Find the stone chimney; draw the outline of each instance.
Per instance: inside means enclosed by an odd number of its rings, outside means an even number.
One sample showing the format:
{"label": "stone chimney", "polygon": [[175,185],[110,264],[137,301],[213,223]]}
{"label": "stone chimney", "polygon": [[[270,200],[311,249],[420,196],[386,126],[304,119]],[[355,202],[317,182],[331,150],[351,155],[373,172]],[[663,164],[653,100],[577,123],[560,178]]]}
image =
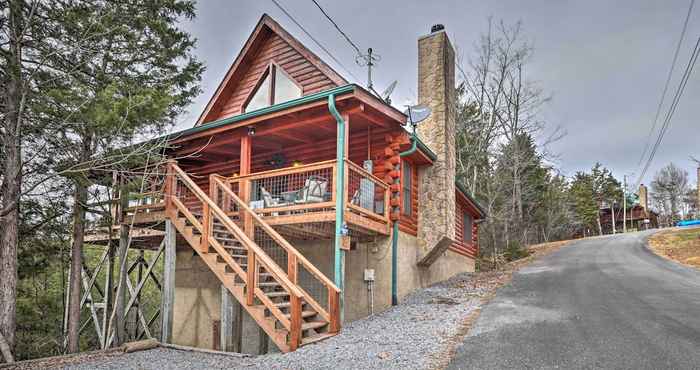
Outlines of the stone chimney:
{"label": "stone chimney", "polygon": [[438,24],[431,27],[431,33],[418,39],[418,102],[431,108],[432,112],[431,116],[419,124],[417,129],[419,137],[437,156],[437,160],[420,174],[421,184],[418,239],[426,241],[424,247],[433,248],[444,236],[454,240],[455,236],[455,187],[456,165],[455,139],[456,103],[455,80],[455,53],[443,25]]}
{"label": "stone chimney", "polygon": [[647,188],[644,184],[640,184],[638,193],[640,206],[644,208],[645,215],[648,210],[648,192]]}

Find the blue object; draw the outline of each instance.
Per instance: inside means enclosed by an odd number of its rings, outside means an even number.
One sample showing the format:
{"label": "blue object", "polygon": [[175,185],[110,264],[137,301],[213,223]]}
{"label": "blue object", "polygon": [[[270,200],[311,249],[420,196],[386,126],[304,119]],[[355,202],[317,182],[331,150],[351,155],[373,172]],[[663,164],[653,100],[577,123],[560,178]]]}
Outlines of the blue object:
{"label": "blue object", "polygon": [[678,221],[676,225],[680,227],[687,226],[693,226],[700,225],[700,220],[687,220],[683,221]]}

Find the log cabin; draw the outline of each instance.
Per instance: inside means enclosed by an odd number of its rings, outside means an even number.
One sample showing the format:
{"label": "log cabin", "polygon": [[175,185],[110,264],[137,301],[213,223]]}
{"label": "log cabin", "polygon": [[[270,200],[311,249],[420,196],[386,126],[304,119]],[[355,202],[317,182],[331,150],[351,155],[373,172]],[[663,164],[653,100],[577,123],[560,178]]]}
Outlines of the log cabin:
{"label": "log cabin", "polygon": [[132,248],[164,249],[161,341],[196,347],[254,353],[276,350],[287,352],[339,333],[343,324],[389,308],[412,291],[474,269],[478,250],[478,224],[485,216],[483,209],[456,180],[455,119],[455,53],[443,27],[435,27],[418,41],[418,102],[431,108],[432,114],[411,133],[406,114],[359,85],[351,84],[269,17],[263,15],[193,127],[158,139],[167,144],[167,161],[143,172],[153,175],[147,192],[142,189],[135,196],[124,189],[114,202],[117,233],[88,234],[86,241],[95,244],[130,234]]}

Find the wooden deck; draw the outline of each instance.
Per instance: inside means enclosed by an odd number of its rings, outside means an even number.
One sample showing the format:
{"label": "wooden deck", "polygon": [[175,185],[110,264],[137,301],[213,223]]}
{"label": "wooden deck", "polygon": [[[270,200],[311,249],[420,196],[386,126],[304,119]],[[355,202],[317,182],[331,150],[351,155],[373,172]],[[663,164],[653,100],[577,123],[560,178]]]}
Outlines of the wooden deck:
{"label": "wooden deck", "polygon": [[[235,177],[218,177],[232,191],[248,202],[257,214],[286,238],[307,240],[314,239],[333,239],[335,232],[336,191],[334,181],[338,167],[336,161],[326,161],[305,165],[279,169]],[[343,195],[345,202],[344,218],[349,230],[351,240],[358,241],[370,240],[377,236],[390,234],[389,203],[389,187],[383,181],[352,162],[346,160]],[[131,194],[129,199],[140,199],[148,204],[137,204],[127,207],[120,223],[133,226],[131,233],[134,247],[148,249],[157,247],[164,234],[165,202],[161,193],[151,191],[147,194]],[[302,193],[309,183],[310,178],[321,179],[325,186],[320,197],[311,201],[292,199],[287,203],[282,203],[281,194]],[[115,240],[119,238],[118,225],[114,225],[110,235],[108,228],[92,229],[86,235],[86,242],[93,244],[105,244],[109,239]],[[233,221],[239,223],[238,209],[224,194],[212,194]],[[274,200],[264,198],[261,194],[263,189],[267,192],[273,191],[272,196]]]}

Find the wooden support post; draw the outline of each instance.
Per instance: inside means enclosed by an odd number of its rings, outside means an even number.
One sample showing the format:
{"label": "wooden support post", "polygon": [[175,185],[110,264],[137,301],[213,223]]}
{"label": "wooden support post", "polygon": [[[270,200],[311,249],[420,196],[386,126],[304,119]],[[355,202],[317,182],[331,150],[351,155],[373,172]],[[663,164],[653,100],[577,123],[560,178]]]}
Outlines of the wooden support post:
{"label": "wooden support post", "polygon": [[[138,340],[139,336],[139,329],[138,322],[144,319],[141,309],[141,289],[137,289],[136,295],[137,293],[135,307],[136,305],[136,318],[134,328],[134,340]],[[140,284],[143,278],[143,268],[144,254],[144,250],[140,248],[139,253],[139,257],[137,271],[137,284]]]}
{"label": "wooden support post", "polygon": [[111,229],[108,237],[110,238],[107,245],[108,250],[107,261],[107,271],[105,275],[105,281],[104,292],[105,292],[103,304],[104,304],[102,321],[103,341],[101,344],[102,349],[107,349],[109,345],[109,334],[108,330],[109,324],[109,316],[112,311],[113,297],[113,281],[114,271],[115,249],[111,239]]}
{"label": "wooden support post", "polygon": [[289,279],[292,283],[297,284],[297,276],[298,268],[297,259],[296,255],[292,254],[288,254],[287,269],[287,274]]}
{"label": "wooden support post", "polygon": [[221,344],[221,350],[227,352],[233,351],[233,304],[234,300],[233,297],[226,287],[222,283],[221,288],[221,338],[219,341]]}
{"label": "wooden support post", "polygon": [[[252,136],[244,136],[241,140],[240,167],[240,175],[242,176],[249,175],[251,170],[252,142]],[[240,199],[249,206],[251,198],[251,184],[250,180],[246,179],[239,184]],[[243,212],[243,217],[244,233],[252,239],[254,235],[254,226],[252,216],[246,212]]]}
{"label": "wooden support post", "polygon": [[246,303],[249,307],[254,304],[255,292],[255,288],[257,285],[257,278],[256,257],[253,251],[249,249],[248,252],[247,259],[248,263],[247,268],[247,274],[246,297]]}
{"label": "wooden support post", "polygon": [[329,310],[329,314],[331,319],[329,325],[329,333],[336,333],[340,331],[341,324],[340,321],[340,294],[328,288],[328,298],[329,302],[328,304]]}
{"label": "wooden support post", "polygon": [[212,228],[212,224],[211,213],[209,205],[207,202],[203,202],[203,206],[202,210],[203,214],[202,221],[202,234],[200,242],[200,251],[203,253],[208,253],[209,249],[209,239],[211,232]]}
{"label": "wooden support post", "polygon": [[[126,341],[125,315],[126,295],[127,288],[126,281],[128,279],[127,264],[127,254],[129,246],[129,239],[130,227],[122,222],[120,222],[118,255],[120,266],[118,275],[119,279],[117,294],[115,300],[114,335],[114,345],[118,346],[122,344]],[[124,218],[124,211],[128,206],[128,189],[123,186],[120,189],[120,220]]]}
{"label": "wooden support post", "polygon": [[177,162],[173,161],[168,161],[166,169],[166,174],[164,186],[164,192],[165,210],[166,216],[173,217],[174,209],[172,199],[176,191],[176,179],[174,171],[172,166]]}
{"label": "wooden support post", "polygon": [[172,337],[173,312],[174,304],[175,282],[176,256],[176,229],[170,220],[165,220],[165,250],[163,270],[163,284],[162,293],[161,316],[161,342],[166,343],[172,343]]}
{"label": "wooden support post", "polygon": [[243,307],[240,302],[236,300],[232,300],[233,307],[232,316],[232,324],[233,328],[232,341],[232,351],[242,353],[242,336],[243,314]]}
{"label": "wooden support post", "polygon": [[294,295],[290,295],[290,339],[289,344],[291,352],[292,351],[296,350],[300,344],[301,338],[302,315],[301,299]]}

